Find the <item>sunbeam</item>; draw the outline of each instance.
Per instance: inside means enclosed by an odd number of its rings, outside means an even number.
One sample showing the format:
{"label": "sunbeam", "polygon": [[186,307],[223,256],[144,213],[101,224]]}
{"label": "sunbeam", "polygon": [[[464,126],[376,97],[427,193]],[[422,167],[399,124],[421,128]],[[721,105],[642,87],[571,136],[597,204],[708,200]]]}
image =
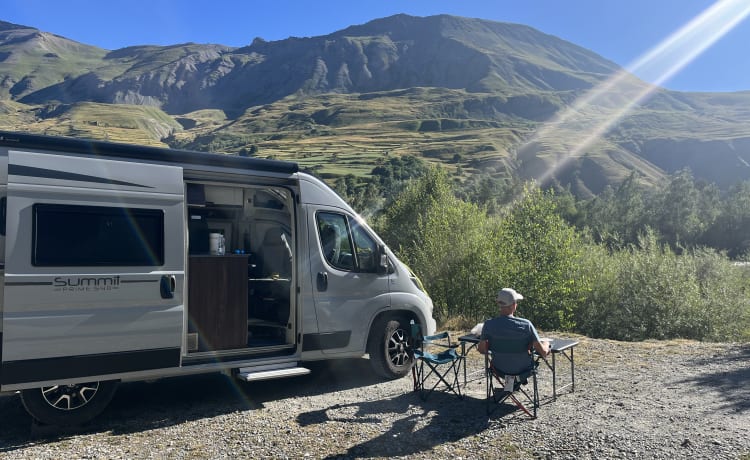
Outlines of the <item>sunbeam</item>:
{"label": "sunbeam", "polygon": [[[538,183],[544,183],[569,162],[583,153],[634,108],[659,89],[661,84],[671,78],[717,41],[730,31],[750,14],[750,4],[745,0],[723,0],[714,4],[634,62],[588,92],[567,109],[545,125],[519,147],[518,152],[545,141],[572,138],[576,140],[572,148],[564,153],[560,153],[556,162],[536,179]],[[633,73],[642,75],[653,83],[645,83],[633,77]]]}

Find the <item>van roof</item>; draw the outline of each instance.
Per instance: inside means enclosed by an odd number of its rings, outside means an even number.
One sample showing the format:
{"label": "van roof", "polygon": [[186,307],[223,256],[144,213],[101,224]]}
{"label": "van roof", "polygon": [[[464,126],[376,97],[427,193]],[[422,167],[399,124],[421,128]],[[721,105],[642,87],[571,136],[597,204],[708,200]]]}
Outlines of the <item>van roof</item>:
{"label": "van roof", "polygon": [[298,163],[275,160],[175,149],[135,145],[66,137],[40,135],[16,132],[0,131],[0,146],[14,147],[18,148],[47,150],[55,152],[78,153],[86,153],[94,156],[113,157],[194,165],[200,165],[292,174],[299,171]]}

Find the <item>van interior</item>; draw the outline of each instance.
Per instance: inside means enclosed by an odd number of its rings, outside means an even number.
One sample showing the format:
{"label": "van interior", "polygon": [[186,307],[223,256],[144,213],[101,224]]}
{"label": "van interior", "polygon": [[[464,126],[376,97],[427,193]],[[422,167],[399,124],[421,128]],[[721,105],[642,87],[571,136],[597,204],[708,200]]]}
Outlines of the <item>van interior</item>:
{"label": "van interior", "polygon": [[[251,352],[256,353],[292,349],[295,342],[296,318],[292,288],[294,275],[295,239],[293,221],[293,195],[290,189],[273,186],[230,186],[215,183],[187,182],[186,188],[188,243],[186,339],[185,348],[190,357],[234,355]],[[220,234],[224,241],[223,254],[215,242]]]}

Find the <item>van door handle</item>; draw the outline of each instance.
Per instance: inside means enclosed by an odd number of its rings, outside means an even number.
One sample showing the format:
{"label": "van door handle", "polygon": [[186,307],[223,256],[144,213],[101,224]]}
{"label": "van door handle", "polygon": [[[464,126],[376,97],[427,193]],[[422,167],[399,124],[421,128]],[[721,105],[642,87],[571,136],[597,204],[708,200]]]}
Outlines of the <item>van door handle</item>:
{"label": "van door handle", "polygon": [[162,275],[160,282],[160,289],[161,297],[165,299],[170,299],[174,297],[174,292],[176,288],[176,279],[174,275]]}
{"label": "van door handle", "polygon": [[317,275],[317,287],[318,291],[326,291],[328,286],[328,276],[327,272],[319,272]]}

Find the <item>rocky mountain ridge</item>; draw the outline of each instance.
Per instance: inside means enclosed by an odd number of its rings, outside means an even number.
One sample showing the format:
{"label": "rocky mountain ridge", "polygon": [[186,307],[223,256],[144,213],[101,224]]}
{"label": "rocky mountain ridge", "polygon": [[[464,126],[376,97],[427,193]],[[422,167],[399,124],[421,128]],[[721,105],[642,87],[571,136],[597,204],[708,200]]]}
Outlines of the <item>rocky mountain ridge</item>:
{"label": "rocky mountain ridge", "polygon": [[[520,175],[571,186],[580,196],[596,193],[636,170],[648,185],[683,167],[691,167],[695,175],[724,186],[750,178],[750,113],[744,110],[750,92],[721,95],[672,92],[650,87],[591,51],[526,26],[443,15],[422,18],[398,15],[343,29],[324,36],[268,41],[258,38],[245,48],[190,43],[167,46],[136,46],[110,51],[79,43],[29,27],[0,22],[0,128],[235,152],[252,145],[260,148],[260,154],[314,164],[335,154],[357,156],[346,148],[375,153],[395,150],[378,146],[389,137],[399,154],[412,154],[455,166],[459,175],[483,172]],[[582,149],[576,143],[596,128],[599,119],[612,116],[636,94],[651,94],[591,144]],[[574,104],[619,75],[624,75],[617,87],[585,108]],[[350,161],[355,174],[367,173],[379,157],[365,154]],[[573,110],[581,115],[537,140],[539,131]],[[332,175],[347,174],[345,163],[325,172]],[[111,110],[102,118],[101,103]],[[148,119],[159,125],[151,129]],[[119,117],[123,109],[131,115]]]}

